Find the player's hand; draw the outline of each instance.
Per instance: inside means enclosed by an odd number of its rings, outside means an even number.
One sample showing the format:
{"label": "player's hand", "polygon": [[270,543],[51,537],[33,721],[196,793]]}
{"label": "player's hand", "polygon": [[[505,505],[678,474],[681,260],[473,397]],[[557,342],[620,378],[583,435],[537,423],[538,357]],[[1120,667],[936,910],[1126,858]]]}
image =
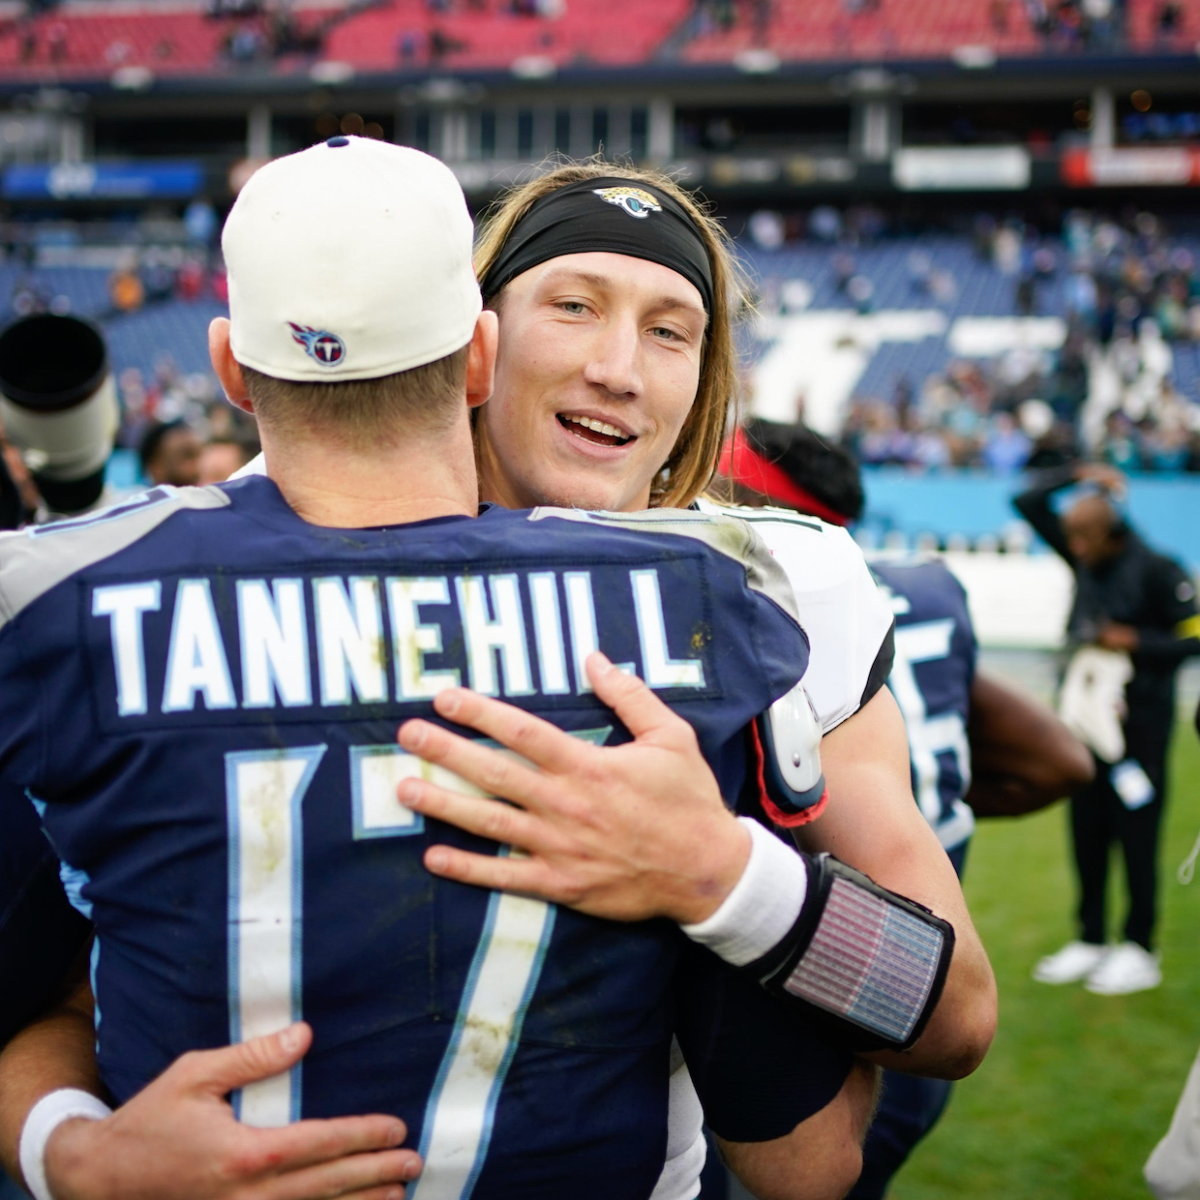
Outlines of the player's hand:
{"label": "player's hand", "polygon": [[311,1200],[340,1197],[356,1200],[403,1200],[404,1182],[417,1177],[421,1163],[416,1151],[398,1149],[408,1133],[399,1118],[382,1115],[303,1121],[282,1128],[258,1129],[238,1123],[226,1098],[229,1091],[291,1069],[309,1048],[312,1034],[307,1024],[299,1023],[280,1033],[220,1049],[187,1053],[111,1116],[103,1120],[76,1119],[65,1122],[51,1135],[46,1150],[47,1181],[56,1200]]}
{"label": "player's hand", "polygon": [[661,916],[689,924],[710,916],[737,883],[749,857],[750,839],[724,803],[690,725],[664,705],[640,680],[617,669],[599,652],[587,659],[588,676],[599,699],[612,708],[636,740],[620,747],[596,747],[512,706],[463,689],[444,690],[432,701],[440,716],[489,736],[525,761],[418,719],[402,724],[397,739],[406,750],[450,770],[490,794],[512,802],[466,796],[418,779],[403,780],[397,792],[402,803],[416,811],[521,850],[529,857],[481,855],[446,846],[429,847],[424,862],[433,874],[479,886],[526,893],[608,919],[635,920]]}
{"label": "player's hand", "polygon": [[1094,483],[1118,498],[1124,497],[1128,487],[1126,476],[1118,469],[1108,464],[1100,463],[1084,463],[1076,466],[1074,476],[1077,481]]}
{"label": "player's hand", "polygon": [[1108,650],[1133,652],[1137,650],[1140,640],[1136,627],[1110,621],[1100,627],[1096,636],[1096,644]]}

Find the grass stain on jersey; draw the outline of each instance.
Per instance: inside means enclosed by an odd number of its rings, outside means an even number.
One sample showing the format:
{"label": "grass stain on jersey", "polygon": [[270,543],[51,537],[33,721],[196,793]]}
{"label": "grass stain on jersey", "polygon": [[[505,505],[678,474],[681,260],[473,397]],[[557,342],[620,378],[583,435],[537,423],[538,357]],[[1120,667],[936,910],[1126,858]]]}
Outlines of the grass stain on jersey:
{"label": "grass stain on jersey", "polygon": [[505,1022],[491,1022],[472,1014],[468,1016],[464,1026],[464,1040],[469,1047],[473,1065],[477,1071],[486,1076],[494,1076],[498,1073],[513,1037],[514,1022],[511,1018]]}
{"label": "grass stain on jersey", "polygon": [[[253,859],[257,874],[268,877],[275,871],[287,851],[285,822],[283,811],[290,791],[284,760],[263,764],[270,776],[242,798],[244,809],[256,823],[262,838],[261,854],[256,854]],[[261,887],[265,879],[261,878],[246,881],[253,887]]]}
{"label": "grass stain on jersey", "polygon": [[371,657],[375,664],[386,674],[389,664],[389,650],[386,637],[381,635],[372,640],[371,651]]}
{"label": "grass stain on jersey", "polygon": [[753,542],[753,536],[747,527],[736,520],[718,520],[707,526],[706,531],[711,536],[704,539],[726,555],[740,561],[745,558],[748,548]]}

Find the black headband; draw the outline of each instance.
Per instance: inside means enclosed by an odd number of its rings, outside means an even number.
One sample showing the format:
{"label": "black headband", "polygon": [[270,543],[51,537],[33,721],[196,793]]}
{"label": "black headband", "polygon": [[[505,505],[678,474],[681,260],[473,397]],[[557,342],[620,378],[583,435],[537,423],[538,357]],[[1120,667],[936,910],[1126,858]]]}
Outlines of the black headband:
{"label": "black headband", "polygon": [[615,177],[598,177],[566,185],[538,199],[512,229],[502,251],[480,283],[485,302],[495,296],[515,277],[537,265],[563,255],[599,251],[623,254],[656,262],[682,275],[700,291],[706,312],[712,314],[713,284],[707,249],[691,217],[677,201],[662,192],[639,181]]}

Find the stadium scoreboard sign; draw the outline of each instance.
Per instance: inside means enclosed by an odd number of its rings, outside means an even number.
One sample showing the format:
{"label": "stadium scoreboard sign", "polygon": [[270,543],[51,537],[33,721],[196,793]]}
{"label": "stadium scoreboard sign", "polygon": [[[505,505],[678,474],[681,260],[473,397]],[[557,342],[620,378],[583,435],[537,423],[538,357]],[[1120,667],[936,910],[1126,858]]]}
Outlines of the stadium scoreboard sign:
{"label": "stadium scoreboard sign", "polygon": [[1031,160],[1028,151],[1018,146],[987,146],[983,147],[949,147],[907,148],[896,151],[891,161],[894,185],[902,191],[1026,190],[1031,184]]}
{"label": "stadium scoreboard sign", "polygon": [[1200,185],[1200,147],[1194,146],[1138,147],[1102,149],[1073,149],[1065,152],[1061,163],[1062,181],[1072,187],[1183,186]]}

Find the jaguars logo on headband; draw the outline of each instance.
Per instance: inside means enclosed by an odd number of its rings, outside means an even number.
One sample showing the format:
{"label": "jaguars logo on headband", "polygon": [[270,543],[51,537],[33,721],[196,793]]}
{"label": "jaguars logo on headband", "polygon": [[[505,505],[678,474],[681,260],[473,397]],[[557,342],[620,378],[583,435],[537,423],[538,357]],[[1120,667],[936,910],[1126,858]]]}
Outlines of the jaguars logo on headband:
{"label": "jaguars logo on headband", "polygon": [[293,332],[293,340],[303,347],[306,353],[321,365],[327,367],[338,366],[344,359],[346,352],[345,344],[338,336],[327,331],[314,329],[308,326],[302,326],[289,321],[287,323]]}
{"label": "jaguars logo on headband", "polygon": [[607,202],[619,206],[630,216],[641,219],[647,218],[651,212],[662,212],[662,205],[649,193],[636,187],[610,187],[608,188],[594,189],[594,193]]}

